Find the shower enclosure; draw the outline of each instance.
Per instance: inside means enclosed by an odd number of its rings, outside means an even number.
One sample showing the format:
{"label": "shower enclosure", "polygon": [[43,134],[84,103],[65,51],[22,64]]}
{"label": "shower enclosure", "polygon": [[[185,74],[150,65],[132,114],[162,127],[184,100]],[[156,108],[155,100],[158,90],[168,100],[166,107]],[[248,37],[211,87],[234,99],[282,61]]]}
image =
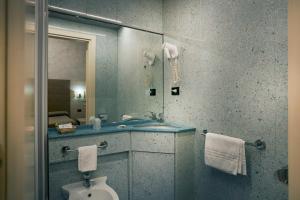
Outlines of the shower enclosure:
{"label": "shower enclosure", "polygon": [[[0,108],[1,112],[0,119],[0,143],[1,147],[0,168],[0,199],[12,200],[17,199],[31,200],[36,199],[47,199],[47,186],[46,163],[47,159],[46,146],[46,132],[47,118],[44,117],[45,109],[46,97],[44,92],[46,87],[46,53],[47,19],[47,1],[42,0],[34,1],[30,3],[22,0],[0,0],[1,38],[1,51],[0,78],[1,82],[0,95]],[[34,27],[32,30],[28,29],[28,25]]]}

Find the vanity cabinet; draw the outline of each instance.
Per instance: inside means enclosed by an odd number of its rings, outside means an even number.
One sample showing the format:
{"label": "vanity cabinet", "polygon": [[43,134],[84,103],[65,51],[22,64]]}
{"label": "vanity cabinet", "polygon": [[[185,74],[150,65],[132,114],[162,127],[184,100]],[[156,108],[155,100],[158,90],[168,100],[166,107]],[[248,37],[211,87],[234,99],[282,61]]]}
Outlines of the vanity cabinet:
{"label": "vanity cabinet", "polygon": [[132,190],[131,192],[132,200],[188,200],[193,199],[194,175],[194,132],[169,133],[149,132],[131,132],[131,138],[132,150],[131,154],[132,158],[132,165],[131,169],[132,177]]}
{"label": "vanity cabinet", "polygon": [[98,167],[96,171],[92,173],[92,177],[108,176],[107,182],[117,193],[121,200],[192,200],[193,196],[194,180],[194,131],[180,132],[175,133],[169,132],[149,132],[126,131],[122,132],[112,132],[104,134],[84,135],[73,137],[63,137],[53,138],[49,140],[49,182],[50,200],[63,200],[61,193],[61,186],[82,180],[82,174],[78,172],[77,161],[78,152],[74,151],[63,153],[62,148],[68,145],[73,151],[82,146],[97,144],[106,141],[108,146],[104,149],[98,149]]}
{"label": "vanity cabinet", "polygon": [[174,159],[175,161],[174,154],[155,153],[147,152],[133,152],[132,155],[132,200],[173,200],[174,198]]}
{"label": "vanity cabinet", "polygon": [[102,142],[106,141],[108,145],[105,149],[98,149],[98,155],[107,155],[125,152],[130,150],[130,132],[121,132],[117,133],[110,133],[99,135],[80,136],[76,137],[70,137],[58,138],[49,140],[49,163],[55,163],[64,161],[77,160],[78,152],[74,151],[69,152],[65,154],[61,152],[64,146],[69,146],[71,150],[77,149],[81,146],[94,145],[94,144],[98,145]]}
{"label": "vanity cabinet", "polygon": [[120,200],[129,200],[129,168],[130,164],[129,160],[130,142],[130,132],[120,132],[118,133],[110,133],[98,135],[94,135],[73,137],[64,137],[49,140],[49,194],[50,200],[64,200],[61,188],[64,185],[77,182],[82,180],[82,174],[78,170],[78,161],[77,163],[78,151],[70,152],[63,154],[61,150],[63,146],[68,146],[72,149],[76,149],[81,146],[97,144],[98,145],[102,142],[106,141],[108,145],[107,148],[98,150],[98,159],[97,170],[92,173],[92,177],[108,176],[107,182],[118,194]]}

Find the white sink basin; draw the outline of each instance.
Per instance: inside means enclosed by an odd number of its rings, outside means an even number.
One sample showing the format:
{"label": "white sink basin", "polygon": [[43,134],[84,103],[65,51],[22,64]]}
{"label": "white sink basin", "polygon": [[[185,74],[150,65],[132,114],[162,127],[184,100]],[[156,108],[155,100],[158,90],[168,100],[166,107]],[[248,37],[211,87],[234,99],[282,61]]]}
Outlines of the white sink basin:
{"label": "white sink basin", "polygon": [[90,181],[94,182],[93,183],[89,188],[85,187],[84,187],[82,182],[72,183],[74,184],[64,185],[62,188],[65,199],[72,200],[119,200],[117,193],[110,187],[106,184],[107,177],[99,177],[101,178],[96,178]]}

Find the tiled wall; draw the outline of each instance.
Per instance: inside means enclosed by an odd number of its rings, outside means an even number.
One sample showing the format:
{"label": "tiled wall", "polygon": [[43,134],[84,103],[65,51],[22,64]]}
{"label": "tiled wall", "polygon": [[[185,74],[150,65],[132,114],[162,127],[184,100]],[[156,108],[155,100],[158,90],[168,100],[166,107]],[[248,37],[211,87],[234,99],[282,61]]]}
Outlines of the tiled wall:
{"label": "tiled wall", "polygon": [[159,32],[162,32],[162,0],[106,0],[49,0],[49,5],[52,5],[74,10],[82,12],[96,15],[122,21],[123,24],[128,25]]}
{"label": "tiled wall", "polygon": [[[228,1],[210,0],[165,0],[163,10],[163,23],[167,41],[178,44],[180,52],[180,64],[182,81],[180,97],[170,96],[171,75],[169,66],[165,60],[165,113],[168,120],[173,121],[184,122],[197,128],[196,143],[196,178],[195,183],[196,199],[223,200],[274,200],[287,200],[287,186],[280,183],[275,179],[274,172],[281,167],[287,165],[287,0],[232,0]],[[223,133],[250,141],[258,139],[265,139],[267,146],[267,150],[263,152],[258,151],[252,147],[247,147],[248,177],[237,177],[224,174],[205,166],[203,157],[204,149],[204,138],[199,134],[204,128],[212,132]]]}

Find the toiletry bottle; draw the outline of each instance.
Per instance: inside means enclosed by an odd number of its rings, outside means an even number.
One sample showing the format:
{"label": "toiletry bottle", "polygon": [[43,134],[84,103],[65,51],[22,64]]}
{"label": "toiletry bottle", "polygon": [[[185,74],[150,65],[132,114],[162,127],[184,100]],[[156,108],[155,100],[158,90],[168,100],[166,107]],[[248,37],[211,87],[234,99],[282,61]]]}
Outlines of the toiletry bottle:
{"label": "toiletry bottle", "polygon": [[88,123],[91,125],[94,125],[95,117],[94,116],[90,116]]}
{"label": "toiletry bottle", "polygon": [[93,127],[95,130],[99,130],[101,127],[101,119],[99,118],[95,118],[94,121],[94,125]]}

